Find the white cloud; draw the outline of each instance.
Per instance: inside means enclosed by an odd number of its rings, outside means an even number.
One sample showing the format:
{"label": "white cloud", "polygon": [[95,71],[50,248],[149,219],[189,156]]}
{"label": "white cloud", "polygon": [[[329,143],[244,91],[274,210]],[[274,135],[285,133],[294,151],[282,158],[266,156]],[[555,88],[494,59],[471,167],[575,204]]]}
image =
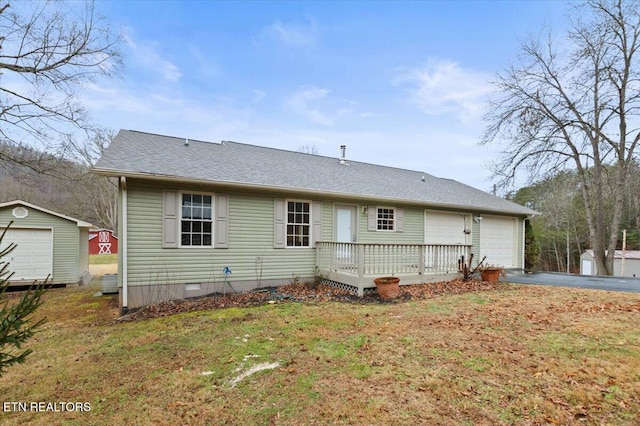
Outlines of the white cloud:
{"label": "white cloud", "polygon": [[303,117],[312,122],[326,126],[334,126],[338,120],[352,117],[367,118],[370,114],[366,112],[359,111],[359,103],[333,95],[329,89],[313,87],[307,87],[296,92],[288,98],[286,102],[288,107],[298,115]]}
{"label": "white cloud", "polygon": [[195,68],[202,77],[211,78],[219,78],[223,73],[223,71],[218,63],[213,58],[214,55],[208,54],[206,50],[201,50],[198,46],[191,44],[188,48],[189,53],[191,54],[193,63],[196,67]]}
{"label": "white cloud", "polygon": [[283,23],[278,20],[265,28],[265,33],[271,38],[288,47],[303,47],[315,45],[317,38],[317,29],[315,23],[311,18],[306,23]]}
{"label": "white cloud", "polygon": [[328,126],[333,125],[333,119],[327,114],[320,111],[317,104],[322,103],[329,93],[329,89],[309,88],[298,92],[289,98],[288,105],[297,113],[316,123]]}
{"label": "white cloud", "polygon": [[457,115],[460,120],[467,121],[477,119],[482,115],[486,96],[493,90],[488,82],[490,75],[474,70],[461,68],[458,64],[452,61],[445,60],[441,61],[430,61],[423,67],[402,70],[391,83],[397,86],[408,86],[412,101],[417,103],[424,112],[431,115],[436,115],[453,113]]}
{"label": "white cloud", "polygon": [[130,36],[126,34],[125,40],[131,51],[131,59],[148,71],[154,73],[159,74],[165,81],[176,82],[183,76],[178,66],[163,57],[159,51],[159,43],[152,41],[141,41],[137,42]]}
{"label": "white cloud", "polygon": [[253,104],[257,104],[261,102],[266,98],[267,94],[266,92],[258,89],[253,89],[253,96],[251,101]]}

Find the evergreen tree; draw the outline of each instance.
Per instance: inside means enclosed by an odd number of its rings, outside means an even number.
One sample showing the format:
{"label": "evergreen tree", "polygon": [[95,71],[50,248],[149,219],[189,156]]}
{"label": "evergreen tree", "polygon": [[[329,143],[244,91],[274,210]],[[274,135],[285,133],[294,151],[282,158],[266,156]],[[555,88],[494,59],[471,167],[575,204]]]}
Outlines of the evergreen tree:
{"label": "evergreen tree", "polygon": [[[5,299],[0,309],[0,377],[9,366],[18,363],[23,363],[32,350],[28,349],[22,350],[22,346],[45,321],[44,317],[35,323],[31,316],[42,303],[42,298],[45,288],[45,283],[36,286],[35,284],[23,295],[19,302],[11,304]],[[0,301],[5,298],[5,292],[9,285],[9,281],[12,275],[9,269],[9,262],[4,260],[17,246],[14,242],[0,249]],[[0,247],[10,225],[0,234]]]}
{"label": "evergreen tree", "polygon": [[540,249],[540,245],[536,237],[533,226],[531,225],[530,220],[525,220],[525,270],[529,271],[533,270],[537,266],[540,259],[541,250]]}

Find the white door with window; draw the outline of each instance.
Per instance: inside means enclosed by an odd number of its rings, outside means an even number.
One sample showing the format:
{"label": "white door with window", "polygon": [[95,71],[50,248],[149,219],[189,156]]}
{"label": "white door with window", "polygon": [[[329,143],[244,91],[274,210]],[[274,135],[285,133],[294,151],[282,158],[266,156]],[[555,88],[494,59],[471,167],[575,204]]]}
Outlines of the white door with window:
{"label": "white door with window", "polygon": [[[357,231],[356,218],[357,206],[336,206],[336,241],[344,243],[357,242]],[[344,246],[340,245],[338,249],[338,258],[347,258],[351,256],[350,246]]]}
{"label": "white door with window", "polygon": [[[10,228],[6,233],[0,248],[3,249],[11,243],[16,243],[16,248],[2,261],[10,261],[9,270],[13,272],[12,281],[25,280],[43,280],[52,273],[53,255],[53,242],[51,229],[16,229]],[[0,234],[3,230],[4,229],[0,229]]]}

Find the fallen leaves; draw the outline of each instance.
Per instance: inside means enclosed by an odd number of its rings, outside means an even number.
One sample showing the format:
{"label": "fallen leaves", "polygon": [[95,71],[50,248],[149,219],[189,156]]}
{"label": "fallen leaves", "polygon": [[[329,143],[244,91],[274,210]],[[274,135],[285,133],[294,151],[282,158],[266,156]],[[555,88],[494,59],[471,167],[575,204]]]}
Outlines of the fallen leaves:
{"label": "fallen leaves", "polygon": [[129,321],[168,316],[180,313],[235,307],[247,307],[291,302],[314,303],[330,301],[364,304],[368,303],[381,304],[401,303],[405,301],[427,299],[447,294],[458,294],[494,290],[503,290],[511,288],[510,284],[499,282],[490,282],[475,280],[466,281],[459,279],[450,281],[424,284],[404,285],[400,287],[401,293],[398,298],[390,300],[382,300],[376,293],[366,293],[363,297],[359,297],[351,292],[325,284],[317,285],[310,285],[302,283],[294,283],[279,287],[270,287],[244,293],[215,294],[193,299],[167,301],[145,307],[118,319],[118,321]]}

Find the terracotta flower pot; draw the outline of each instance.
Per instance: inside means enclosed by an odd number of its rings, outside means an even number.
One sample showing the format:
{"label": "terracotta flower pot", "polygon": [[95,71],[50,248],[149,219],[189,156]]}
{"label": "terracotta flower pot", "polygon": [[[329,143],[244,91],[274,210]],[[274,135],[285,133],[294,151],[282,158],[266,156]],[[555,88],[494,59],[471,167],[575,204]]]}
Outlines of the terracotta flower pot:
{"label": "terracotta flower pot", "polygon": [[498,282],[500,277],[501,271],[500,269],[486,269],[481,272],[481,277],[482,281],[493,282]]}
{"label": "terracotta flower pot", "polygon": [[399,286],[400,278],[396,277],[381,277],[373,279],[375,284],[376,284],[376,288],[379,295],[382,299],[392,299],[398,297],[400,293],[400,288]]}

